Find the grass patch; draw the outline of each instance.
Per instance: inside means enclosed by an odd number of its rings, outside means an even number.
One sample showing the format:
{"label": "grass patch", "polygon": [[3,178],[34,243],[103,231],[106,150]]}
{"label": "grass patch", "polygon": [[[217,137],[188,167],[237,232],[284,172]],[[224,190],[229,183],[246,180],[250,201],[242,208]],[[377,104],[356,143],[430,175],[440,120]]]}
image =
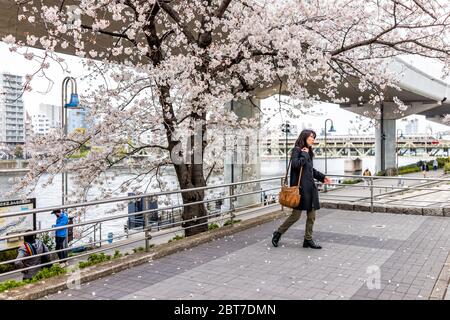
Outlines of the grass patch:
{"label": "grass patch", "polygon": [[422,170],[418,167],[413,167],[411,168],[399,168],[398,174],[401,175],[412,173],[419,172]]}
{"label": "grass patch", "polygon": [[241,220],[232,220],[234,221],[230,220],[227,220],[224,224],[224,226],[226,226],[234,224],[241,222]]}
{"label": "grass patch", "polygon": [[346,179],[342,181],[341,184],[351,185],[354,184],[359,183],[365,181],[362,179]]}
{"label": "grass patch", "polygon": [[63,268],[58,264],[54,264],[51,268],[44,268],[37,273],[32,279],[28,279],[20,281],[10,280],[0,283],[0,292],[2,292],[15,288],[23,286],[28,284],[35,283],[41,280],[46,279],[64,274],[68,271]]}
{"label": "grass patch", "polygon": [[444,171],[446,174],[450,172],[450,162],[449,162],[445,164],[444,167]]}
{"label": "grass patch", "polygon": [[94,265],[104,262],[109,261],[112,259],[111,255],[107,255],[103,252],[99,254],[94,253],[89,255],[87,261],[83,261],[79,262],[79,268],[81,269]]}
{"label": "grass patch", "polygon": [[[94,253],[89,255],[87,261],[83,261],[79,262],[79,268],[81,269],[94,265],[122,257],[123,255],[119,250],[115,250],[114,254],[112,256],[104,253],[103,252],[99,254]],[[124,254],[127,255],[129,254]]]}
{"label": "grass patch", "polygon": [[172,243],[171,242],[180,240],[184,238],[184,236],[176,235],[176,236],[168,241],[168,243]]}
{"label": "grass patch", "polygon": [[213,230],[219,228],[219,225],[215,223],[212,223],[208,225],[208,230]]}
{"label": "grass patch", "polygon": [[[401,175],[412,173],[421,172],[422,168],[418,166],[418,162],[407,165],[398,168],[398,174]],[[443,168],[445,173],[450,172],[450,168],[449,165],[450,161],[450,157],[437,157],[436,159],[438,163],[438,168]],[[430,161],[424,161],[428,167],[428,168],[431,172],[433,169],[433,160],[428,160]],[[376,173],[376,176],[384,176],[386,175],[386,171],[380,171]],[[395,167],[390,169],[395,170]],[[447,167],[447,172],[446,170]]]}

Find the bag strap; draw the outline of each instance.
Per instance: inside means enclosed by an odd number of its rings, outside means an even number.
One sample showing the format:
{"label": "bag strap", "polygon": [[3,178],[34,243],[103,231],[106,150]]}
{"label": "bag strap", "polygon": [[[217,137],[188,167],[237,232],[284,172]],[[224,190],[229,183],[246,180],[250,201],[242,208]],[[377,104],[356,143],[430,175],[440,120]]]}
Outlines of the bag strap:
{"label": "bag strap", "polygon": [[298,188],[302,188],[301,187],[300,185],[303,172],[303,166],[301,166],[300,172],[300,176],[298,182]]}
{"label": "bag strap", "polygon": [[[291,165],[292,155],[291,153],[291,155],[288,166],[286,172],[284,180],[284,185],[287,186],[286,180],[287,182],[287,176]],[[300,171],[300,175],[297,185],[300,189],[301,178],[303,173],[303,166],[302,165]]]}
{"label": "bag strap", "polygon": [[27,242],[24,243],[25,249],[26,251],[29,256],[31,256],[37,254],[36,251],[36,250],[33,246],[33,245]]}

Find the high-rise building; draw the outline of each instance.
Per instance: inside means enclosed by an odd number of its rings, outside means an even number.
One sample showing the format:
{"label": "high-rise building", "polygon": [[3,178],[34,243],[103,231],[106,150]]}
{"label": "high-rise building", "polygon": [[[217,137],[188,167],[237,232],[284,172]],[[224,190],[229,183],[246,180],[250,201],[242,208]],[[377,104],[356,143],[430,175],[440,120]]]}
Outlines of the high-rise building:
{"label": "high-rise building", "polygon": [[407,124],[405,126],[405,134],[408,135],[413,135],[418,134],[419,123],[419,119],[415,118],[410,120],[409,120]]}
{"label": "high-rise building", "polygon": [[73,131],[78,128],[87,128],[87,124],[85,119],[86,115],[86,110],[84,109],[69,109],[67,113],[67,132],[69,133]]}
{"label": "high-rise building", "polygon": [[29,148],[30,138],[33,130],[32,125],[32,118],[28,112],[26,110],[25,112],[25,138],[24,153],[23,151],[24,156],[26,159],[30,157],[29,150],[28,152]]}
{"label": "high-rise building", "polygon": [[32,130],[34,133],[46,135],[52,128],[56,128],[60,126],[61,121],[60,117],[61,113],[61,107],[55,106],[57,105],[45,104],[41,103],[37,108],[36,113],[32,117]]}
{"label": "high-rise building", "polygon": [[18,144],[24,144],[25,138],[24,115],[24,105],[22,97],[23,83],[22,77],[20,76],[7,73],[0,74],[0,142],[3,146],[11,148]]}
{"label": "high-rise building", "polygon": [[45,135],[49,132],[51,127],[49,118],[46,115],[42,114],[36,114],[32,116],[32,129],[34,133],[39,134]]}
{"label": "high-rise building", "polygon": [[46,117],[49,121],[49,127],[51,128],[55,128],[60,126],[61,120],[61,107],[59,106],[49,104],[45,104],[41,103],[38,107],[38,112],[36,113],[41,114],[46,116]]}

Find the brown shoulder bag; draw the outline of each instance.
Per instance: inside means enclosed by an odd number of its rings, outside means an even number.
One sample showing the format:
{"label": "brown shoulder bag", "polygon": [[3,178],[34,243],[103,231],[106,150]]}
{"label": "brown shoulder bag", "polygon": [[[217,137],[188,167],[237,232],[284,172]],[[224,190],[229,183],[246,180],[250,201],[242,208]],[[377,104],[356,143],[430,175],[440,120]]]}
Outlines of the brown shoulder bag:
{"label": "brown shoulder bag", "polygon": [[286,207],[293,208],[297,207],[300,203],[301,199],[301,196],[299,191],[301,179],[302,177],[303,166],[301,166],[299,179],[298,182],[297,186],[295,186],[289,187],[287,183],[286,184],[288,172],[291,165],[292,156],[291,156],[287,170],[285,176],[283,185],[281,187],[281,191],[279,192],[279,196],[278,198],[281,205]]}

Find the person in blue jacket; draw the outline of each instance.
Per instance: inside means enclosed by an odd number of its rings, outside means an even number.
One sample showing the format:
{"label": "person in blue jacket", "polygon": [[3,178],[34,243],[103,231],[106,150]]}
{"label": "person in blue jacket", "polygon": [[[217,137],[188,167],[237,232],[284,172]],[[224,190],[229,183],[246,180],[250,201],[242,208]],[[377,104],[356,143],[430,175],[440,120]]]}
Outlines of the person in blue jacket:
{"label": "person in blue jacket", "polygon": [[[64,249],[67,247],[67,240],[66,242],[67,234],[67,228],[63,228],[65,229],[60,229],[55,231],[55,241],[56,245],[55,249],[57,250]],[[57,223],[51,227],[58,227],[67,225],[69,220],[66,212],[62,211],[59,209],[52,211],[52,214],[55,214],[57,218],[56,222]],[[57,252],[59,259],[66,259],[67,257],[67,251],[60,251],[62,252]]]}

